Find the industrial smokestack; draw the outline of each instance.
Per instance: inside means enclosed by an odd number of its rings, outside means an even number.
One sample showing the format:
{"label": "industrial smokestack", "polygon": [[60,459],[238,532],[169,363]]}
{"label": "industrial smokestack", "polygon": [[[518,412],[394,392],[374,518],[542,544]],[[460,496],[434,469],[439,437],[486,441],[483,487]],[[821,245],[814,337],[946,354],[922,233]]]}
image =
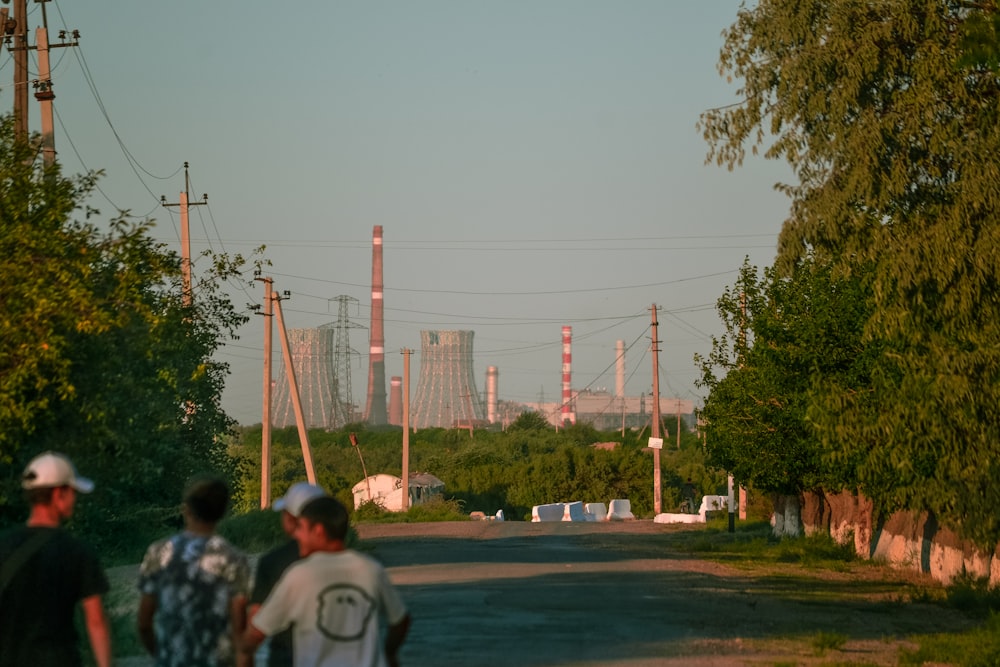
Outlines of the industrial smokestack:
{"label": "industrial smokestack", "polygon": [[498,422],[498,370],[496,366],[488,366],[486,373],[486,390],[487,412],[487,421],[492,424]]}
{"label": "industrial smokestack", "polygon": [[390,386],[388,410],[388,420],[389,424],[398,426],[402,424],[402,378],[398,376],[392,376],[390,379]]}
{"label": "industrial smokestack", "polygon": [[366,403],[365,416],[366,421],[374,426],[387,424],[385,378],[383,312],[383,280],[382,225],[376,225],[373,229],[372,280],[370,338],[368,390]]}
{"label": "industrial smokestack", "polygon": [[571,402],[572,397],[571,388],[571,348],[572,328],[569,326],[562,326],[562,346],[563,350],[562,377],[562,393],[561,422],[575,424],[575,414],[572,409]]}
{"label": "industrial smokestack", "polygon": [[621,399],[624,397],[625,372],[625,344],[624,340],[617,340],[616,345],[616,398]]}

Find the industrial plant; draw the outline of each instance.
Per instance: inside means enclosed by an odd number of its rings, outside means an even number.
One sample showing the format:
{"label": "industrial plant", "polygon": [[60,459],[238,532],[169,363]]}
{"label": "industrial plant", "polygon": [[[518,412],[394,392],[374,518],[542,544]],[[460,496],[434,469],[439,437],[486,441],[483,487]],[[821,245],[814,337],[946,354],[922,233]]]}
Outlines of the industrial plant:
{"label": "industrial plant", "polygon": [[[557,402],[518,402],[501,400],[499,386],[500,369],[492,364],[485,369],[485,384],[482,393],[477,386],[473,350],[474,332],[470,330],[421,330],[420,368],[415,393],[409,405],[409,423],[413,429],[506,427],[524,412],[537,412],[556,428],[583,422],[603,431],[648,428],[653,411],[653,395],[625,396],[625,341],[617,340],[614,359],[616,380],[614,394],[602,388],[572,389],[572,326],[562,326],[561,399]],[[350,357],[349,329],[353,326],[347,319],[347,304],[354,299],[341,295],[337,323],[313,329],[290,329],[287,337],[306,428],[335,429],[361,419],[374,426],[402,426],[404,409],[401,377],[392,376],[387,403],[384,335],[382,226],[374,226],[372,246],[371,315],[369,330],[369,370],[364,411],[354,404],[351,392]],[[283,372],[278,382],[273,422],[279,428],[297,424],[287,372]],[[693,428],[694,401],[660,396],[659,414],[664,422],[675,419],[679,427]]]}

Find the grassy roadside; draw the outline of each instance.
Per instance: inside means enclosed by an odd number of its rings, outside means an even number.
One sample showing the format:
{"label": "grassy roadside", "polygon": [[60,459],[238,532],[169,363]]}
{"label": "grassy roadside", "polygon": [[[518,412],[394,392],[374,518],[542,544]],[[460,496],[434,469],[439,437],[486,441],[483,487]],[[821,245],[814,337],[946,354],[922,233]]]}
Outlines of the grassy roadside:
{"label": "grassy roadside", "polygon": [[[915,648],[901,650],[898,665],[954,665],[958,667],[994,667],[1000,664],[1000,587],[990,587],[986,579],[962,577],[945,586],[916,573],[910,576],[881,562],[857,558],[852,547],[839,544],[826,535],[788,539],[772,537],[769,524],[762,522],[741,525],[734,533],[729,533],[727,520],[720,519],[708,523],[704,530],[679,533],[675,537],[673,547],[696,557],[758,572],[769,570],[780,571],[785,564],[792,564],[816,572],[844,572],[896,582],[894,586],[886,588],[886,604],[926,603],[959,611],[970,619],[972,628],[966,631],[913,635],[907,639]],[[846,638],[835,633],[820,633],[810,640],[818,656],[839,648],[846,642]],[[833,667],[846,663],[832,661],[824,664]]]}

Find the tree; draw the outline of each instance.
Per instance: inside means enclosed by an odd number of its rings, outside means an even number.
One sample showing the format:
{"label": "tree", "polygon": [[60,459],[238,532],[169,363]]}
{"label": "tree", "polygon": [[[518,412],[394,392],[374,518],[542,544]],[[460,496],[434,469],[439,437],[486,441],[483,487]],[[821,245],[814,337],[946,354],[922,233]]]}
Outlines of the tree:
{"label": "tree", "polygon": [[872,354],[860,342],[868,300],[857,279],[834,279],[829,268],[810,261],[801,261],[791,276],[783,279],[770,267],[758,278],[757,269],[744,262],[738,282],[718,300],[718,309],[727,333],[713,340],[712,353],[706,358],[696,358],[702,369],[699,384],[710,391],[700,415],[704,418],[709,463],[731,472],[737,479],[770,494],[792,495],[818,488],[838,490],[857,484],[850,471],[829,463],[824,447],[808,415],[833,380],[848,387],[867,386],[865,370]]}
{"label": "tree", "polygon": [[551,427],[545,417],[540,413],[532,411],[522,412],[509,426],[507,430],[515,431],[519,430],[530,431],[540,431],[551,430]]}
{"label": "tree", "polygon": [[814,420],[828,448],[841,444],[864,489],[884,512],[900,508],[930,511],[960,534],[988,545],[1000,541],[1000,518],[993,509],[1000,500],[1000,333],[1000,229],[995,222],[1000,202],[1000,77],[969,48],[967,23],[992,24],[998,9],[992,4],[941,0],[793,2],[765,0],[743,10],[726,34],[719,70],[741,81],[742,105],[707,112],[700,123],[711,146],[709,157],[732,168],[742,162],[747,148],[790,163],[799,183],[780,186],[792,199],[791,211],[780,236],[776,268],[785,276],[806,255],[829,263],[837,274],[850,275],[865,266],[873,302],[864,330],[866,342],[880,350],[867,392],[831,392]]}
{"label": "tree", "polygon": [[[86,219],[97,213],[84,204],[99,174],[65,179],[57,167],[40,168],[28,143],[15,140],[9,118],[0,123],[0,177],[4,185],[0,199],[0,267],[6,279],[0,301],[5,317],[0,324],[0,454],[7,463],[3,512],[9,519],[19,514],[9,503],[18,486],[16,478],[27,458],[47,448],[67,452],[87,475],[96,478],[98,502],[82,504],[79,519],[87,528],[114,539],[138,525],[162,531],[162,522],[176,516],[177,499],[186,478],[199,471],[233,472],[224,437],[234,425],[221,408],[221,392],[228,369],[211,355],[246,319],[220,290],[221,281],[239,278],[242,257],[208,256],[211,263],[197,283],[194,303],[187,307],[181,300],[180,258],[150,237],[151,223],[130,223],[123,215],[111,221],[104,232]],[[71,219],[78,212],[86,214],[83,222]]]}

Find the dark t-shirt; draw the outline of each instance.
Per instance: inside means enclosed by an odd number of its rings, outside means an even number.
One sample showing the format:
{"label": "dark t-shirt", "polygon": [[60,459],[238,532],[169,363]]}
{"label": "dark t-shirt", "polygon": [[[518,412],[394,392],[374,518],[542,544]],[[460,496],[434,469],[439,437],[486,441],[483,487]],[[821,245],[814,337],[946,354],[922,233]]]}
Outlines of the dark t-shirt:
{"label": "dark t-shirt", "polygon": [[[290,540],[285,544],[275,548],[260,557],[256,571],[252,593],[250,599],[250,604],[262,604],[274,587],[286,569],[300,559],[298,543],[294,540]],[[271,637],[269,645],[268,667],[289,667],[293,665],[292,629],[288,629]]]}
{"label": "dark t-shirt", "polygon": [[6,561],[19,546],[40,532],[51,531],[51,538],[22,565],[0,596],[0,667],[74,667],[82,664],[78,648],[78,636],[74,627],[74,615],[77,602],[94,595],[104,595],[110,587],[96,555],[90,547],[61,528],[22,526],[0,534],[0,564]]}

